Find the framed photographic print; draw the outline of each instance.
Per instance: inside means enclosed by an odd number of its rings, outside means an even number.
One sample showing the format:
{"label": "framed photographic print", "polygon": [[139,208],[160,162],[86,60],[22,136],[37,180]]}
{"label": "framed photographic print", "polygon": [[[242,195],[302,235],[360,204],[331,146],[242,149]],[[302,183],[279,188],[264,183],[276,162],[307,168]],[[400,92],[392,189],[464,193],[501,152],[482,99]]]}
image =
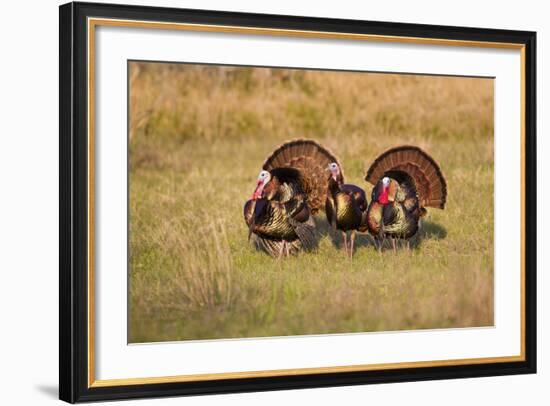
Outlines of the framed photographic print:
{"label": "framed photographic print", "polygon": [[68,402],[316,387],[528,373],[536,372],[536,250],[535,33],[531,32],[69,2],[60,7],[60,398]]}

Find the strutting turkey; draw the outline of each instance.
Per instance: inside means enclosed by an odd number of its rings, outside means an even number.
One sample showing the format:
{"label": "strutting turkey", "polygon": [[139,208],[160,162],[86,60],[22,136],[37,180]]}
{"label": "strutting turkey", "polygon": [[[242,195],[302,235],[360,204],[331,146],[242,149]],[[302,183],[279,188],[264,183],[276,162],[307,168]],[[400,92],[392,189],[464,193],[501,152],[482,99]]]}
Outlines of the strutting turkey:
{"label": "strutting turkey", "polygon": [[396,249],[396,239],[405,239],[409,248],[409,239],[416,234],[419,229],[420,218],[426,214],[426,207],[432,207],[444,209],[447,195],[447,188],[446,181],[438,164],[425,152],[416,146],[399,146],[383,153],[375,160],[368,170],[365,179],[374,185],[371,200],[367,212],[367,223],[368,229],[375,238],[380,251],[386,236],[391,239],[394,250]]}
{"label": "strutting turkey", "polygon": [[244,204],[244,219],[249,228],[249,237],[256,247],[275,257],[289,256],[303,250],[311,250],[316,248],[317,240],[313,215],[317,213],[326,199],[327,189],[327,178],[326,169],[329,163],[338,161],[333,154],[312,140],[294,140],[281,145],[267,158],[258,177],[255,190],[251,199]]}

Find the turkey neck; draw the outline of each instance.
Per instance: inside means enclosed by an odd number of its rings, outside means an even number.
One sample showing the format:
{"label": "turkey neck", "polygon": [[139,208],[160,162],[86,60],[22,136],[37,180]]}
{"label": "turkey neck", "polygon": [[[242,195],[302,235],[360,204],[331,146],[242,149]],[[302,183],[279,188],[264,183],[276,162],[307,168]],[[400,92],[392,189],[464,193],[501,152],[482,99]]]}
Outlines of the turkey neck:
{"label": "turkey neck", "polygon": [[330,177],[329,182],[328,188],[333,198],[340,192],[341,192],[341,185],[342,183],[343,182],[334,180],[334,178]]}

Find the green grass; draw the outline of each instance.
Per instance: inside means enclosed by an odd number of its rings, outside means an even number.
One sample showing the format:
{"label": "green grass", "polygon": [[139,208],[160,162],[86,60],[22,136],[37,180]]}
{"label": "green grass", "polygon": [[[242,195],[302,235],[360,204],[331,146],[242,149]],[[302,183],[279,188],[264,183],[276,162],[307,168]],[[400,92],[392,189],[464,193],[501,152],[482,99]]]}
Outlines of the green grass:
{"label": "green grass", "polygon": [[[131,342],[201,339],[480,326],[493,325],[493,80],[393,75],[203,67],[155,64],[135,64],[131,65],[130,220],[129,332]],[[320,242],[318,251],[278,261],[252,249],[247,242],[247,230],[242,217],[242,206],[252,193],[263,160],[280,143],[298,137],[313,138],[330,148],[342,162],[347,181],[364,187],[370,197],[371,188],[363,179],[367,167],[384,149],[404,143],[421,146],[439,162],[450,186],[446,210],[430,209],[422,230],[414,241],[412,250],[376,252],[368,235],[358,237],[353,262],[340,249],[340,237],[329,230],[323,212],[317,218]]]}

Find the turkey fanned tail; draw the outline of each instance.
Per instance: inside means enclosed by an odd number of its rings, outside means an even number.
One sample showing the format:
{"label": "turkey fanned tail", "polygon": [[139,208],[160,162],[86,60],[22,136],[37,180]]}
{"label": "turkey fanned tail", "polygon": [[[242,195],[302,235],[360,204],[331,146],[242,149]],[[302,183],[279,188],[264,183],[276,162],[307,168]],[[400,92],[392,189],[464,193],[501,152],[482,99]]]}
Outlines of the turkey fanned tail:
{"label": "turkey fanned tail", "polygon": [[263,169],[270,171],[280,168],[293,168],[299,171],[301,175],[301,185],[307,196],[307,203],[312,213],[316,214],[324,205],[327,193],[327,166],[331,163],[336,163],[340,166],[338,159],[329,151],[318,143],[312,140],[302,139],[298,139],[285,143],[276,149],[266,160],[263,165]]}
{"label": "turkey fanned tail", "polygon": [[418,147],[405,145],[390,149],[380,155],[373,163],[368,170],[365,179],[374,186],[385,176],[388,176],[395,179],[400,183],[408,179],[412,180],[418,196],[421,207],[431,207],[443,209],[445,207],[447,195],[447,183],[439,166],[431,156]]}

